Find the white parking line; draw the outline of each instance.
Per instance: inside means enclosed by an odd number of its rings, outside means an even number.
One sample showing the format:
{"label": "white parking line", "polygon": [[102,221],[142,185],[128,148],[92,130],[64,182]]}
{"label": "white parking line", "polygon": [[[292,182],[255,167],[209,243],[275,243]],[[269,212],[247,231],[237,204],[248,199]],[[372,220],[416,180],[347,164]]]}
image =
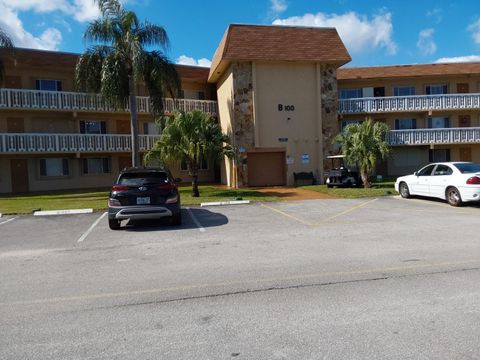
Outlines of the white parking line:
{"label": "white parking line", "polygon": [[88,229],[78,240],[77,242],[83,242],[92,231],[95,227],[108,213],[109,212],[104,212]]}
{"label": "white parking line", "polygon": [[190,216],[195,224],[198,228],[200,232],[205,232],[206,230],[197,219],[194,215],[190,208],[187,208],[187,210]]}
{"label": "white parking line", "polygon": [[0,225],[2,225],[12,221],[18,218],[16,217],[12,218],[11,218],[5,221],[1,222],[0,221]]}

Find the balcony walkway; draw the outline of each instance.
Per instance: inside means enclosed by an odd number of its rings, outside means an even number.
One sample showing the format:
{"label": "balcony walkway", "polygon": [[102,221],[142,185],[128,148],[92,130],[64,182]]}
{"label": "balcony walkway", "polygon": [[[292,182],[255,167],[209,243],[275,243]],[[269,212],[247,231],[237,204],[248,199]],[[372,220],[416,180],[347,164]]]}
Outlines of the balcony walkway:
{"label": "balcony walkway", "polygon": [[477,143],[480,144],[480,127],[472,127],[470,128],[453,128],[431,129],[394,130],[388,132],[386,139],[389,144],[393,146],[408,145],[419,145],[442,144],[473,144]]}

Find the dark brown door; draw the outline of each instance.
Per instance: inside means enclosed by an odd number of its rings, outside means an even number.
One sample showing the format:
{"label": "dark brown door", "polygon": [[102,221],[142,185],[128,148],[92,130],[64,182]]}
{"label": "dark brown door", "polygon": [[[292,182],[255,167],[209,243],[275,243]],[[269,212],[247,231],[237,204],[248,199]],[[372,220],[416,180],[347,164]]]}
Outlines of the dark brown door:
{"label": "dark brown door", "polygon": [[281,186],[286,184],[286,178],[285,167],[286,165],[285,152],[261,152],[257,153],[248,153],[247,159],[248,163],[248,186],[255,186],[259,187],[266,186]]}
{"label": "dark brown door", "polygon": [[464,161],[471,162],[472,160],[472,155],[471,148],[461,148],[459,149],[460,157],[460,161]]}
{"label": "dark brown door", "polygon": [[119,171],[120,171],[127,167],[131,167],[132,165],[131,157],[125,156],[120,156],[118,159],[118,163]]}
{"label": "dark brown door", "polygon": [[25,132],[24,125],[24,119],[22,118],[7,118],[7,132],[10,133],[21,133]]}
{"label": "dark brown door", "polygon": [[22,84],[21,77],[19,76],[5,76],[5,87],[7,88],[20,89],[22,88]]}
{"label": "dark brown door", "polygon": [[469,84],[467,83],[457,83],[457,93],[469,93]]}
{"label": "dark brown door", "polygon": [[11,170],[12,193],[25,193],[29,191],[28,163],[28,159],[12,159],[10,162]]}
{"label": "dark brown door", "polygon": [[130,134],[130,121],[122,120],[117,120],[116,123],[117,133],[120,134]]}
{"label": "dark brown door", "polygon": [[471,125],[471,119],[470,115],[459,115],[459,127],[470,127]]}
{"label": "dark brown door", "polygon": [[374,97],[384,97],[385,95],[385,88],[383,87],[375,87],[374,90]]}

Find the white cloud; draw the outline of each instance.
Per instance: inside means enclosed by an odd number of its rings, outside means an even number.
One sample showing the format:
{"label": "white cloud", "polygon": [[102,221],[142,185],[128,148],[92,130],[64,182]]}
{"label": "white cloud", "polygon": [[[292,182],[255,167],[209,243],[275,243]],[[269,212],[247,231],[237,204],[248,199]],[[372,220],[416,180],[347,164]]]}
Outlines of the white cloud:
{"label": "white cloud", "polygon": [[436,63],[452,63],[471,62],[480,62],[480,55],[468,55],[466,56],[451,57],[447,57],[439,58],[439,59],[434,62]]}
{"label": "white cloud", "polygon": [[203,58],[196,60],[194,58],[186,56],[187,55],[182,55],[177,58],[176,63],[176,64],[185,65],[207,67],[209,68],[211,66],[211,62],[209,59]]}
{"label": "white cloud", "polygon": [[416,42],[417,47],[423,55],[431,55],[435,53],[437,49],[437,46],[433,38],[434,30],[433,28],[429,28],[420,31],[419,36],[417,43]]}
{"label": "white cloud", "polygon": [[476,44],[480,44],[480,18],[478,19],[467,27],[467,30],[472,33],[472,37],[474,41]]}
{"label": "white cloud", "polygon": [[441,23],[443,19],[443,10],[440,8],[434,8],[434,9],[427,11],[426,16],[429,18],[433,19],[433,21],[437,24]]}
{"label": "white cloud", "polygon": [[315,27],[335,27],[350,53],[358,53],[367,52],[377,48],[384,48],[388,54],[394,55],[397,50],[397,45],[392,39],[393,27],[390,13],[382,13],[374,16],[370,19],[366,16],[353,12],[349,12],[341,15],[335,14],[329,14],[321,13],[290,17],[285,19],[277,19],[272,24],[279,25],[314,26]]}
{"label": "white cloud", "polygon": [[270,9],[272,13],[275,16],[279,15],[279,14],[284,12],[287,10],[288,6],[286,2],[286,0],[270,0],[271,5]]}

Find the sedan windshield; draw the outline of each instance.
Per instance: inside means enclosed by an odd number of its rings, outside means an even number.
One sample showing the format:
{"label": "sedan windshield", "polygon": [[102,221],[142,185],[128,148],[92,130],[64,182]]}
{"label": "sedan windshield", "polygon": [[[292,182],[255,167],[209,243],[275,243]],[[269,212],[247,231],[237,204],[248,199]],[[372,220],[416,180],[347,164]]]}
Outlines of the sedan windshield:
{"label": "sedan windshield", "polygon": [[160,184],[168,182],[168,178],[166,173],[162,172],[147,172],[143,173],[139,172],[137,173],[126,173],[122,175],[118,181],[119,185],[130,186],[139,186],[151,184]]}
{"label": "sedan windshield", "polygon": [[479,173],[480,171],[480,164],[472,163],[455,163],[454,166],[462,173]]}

